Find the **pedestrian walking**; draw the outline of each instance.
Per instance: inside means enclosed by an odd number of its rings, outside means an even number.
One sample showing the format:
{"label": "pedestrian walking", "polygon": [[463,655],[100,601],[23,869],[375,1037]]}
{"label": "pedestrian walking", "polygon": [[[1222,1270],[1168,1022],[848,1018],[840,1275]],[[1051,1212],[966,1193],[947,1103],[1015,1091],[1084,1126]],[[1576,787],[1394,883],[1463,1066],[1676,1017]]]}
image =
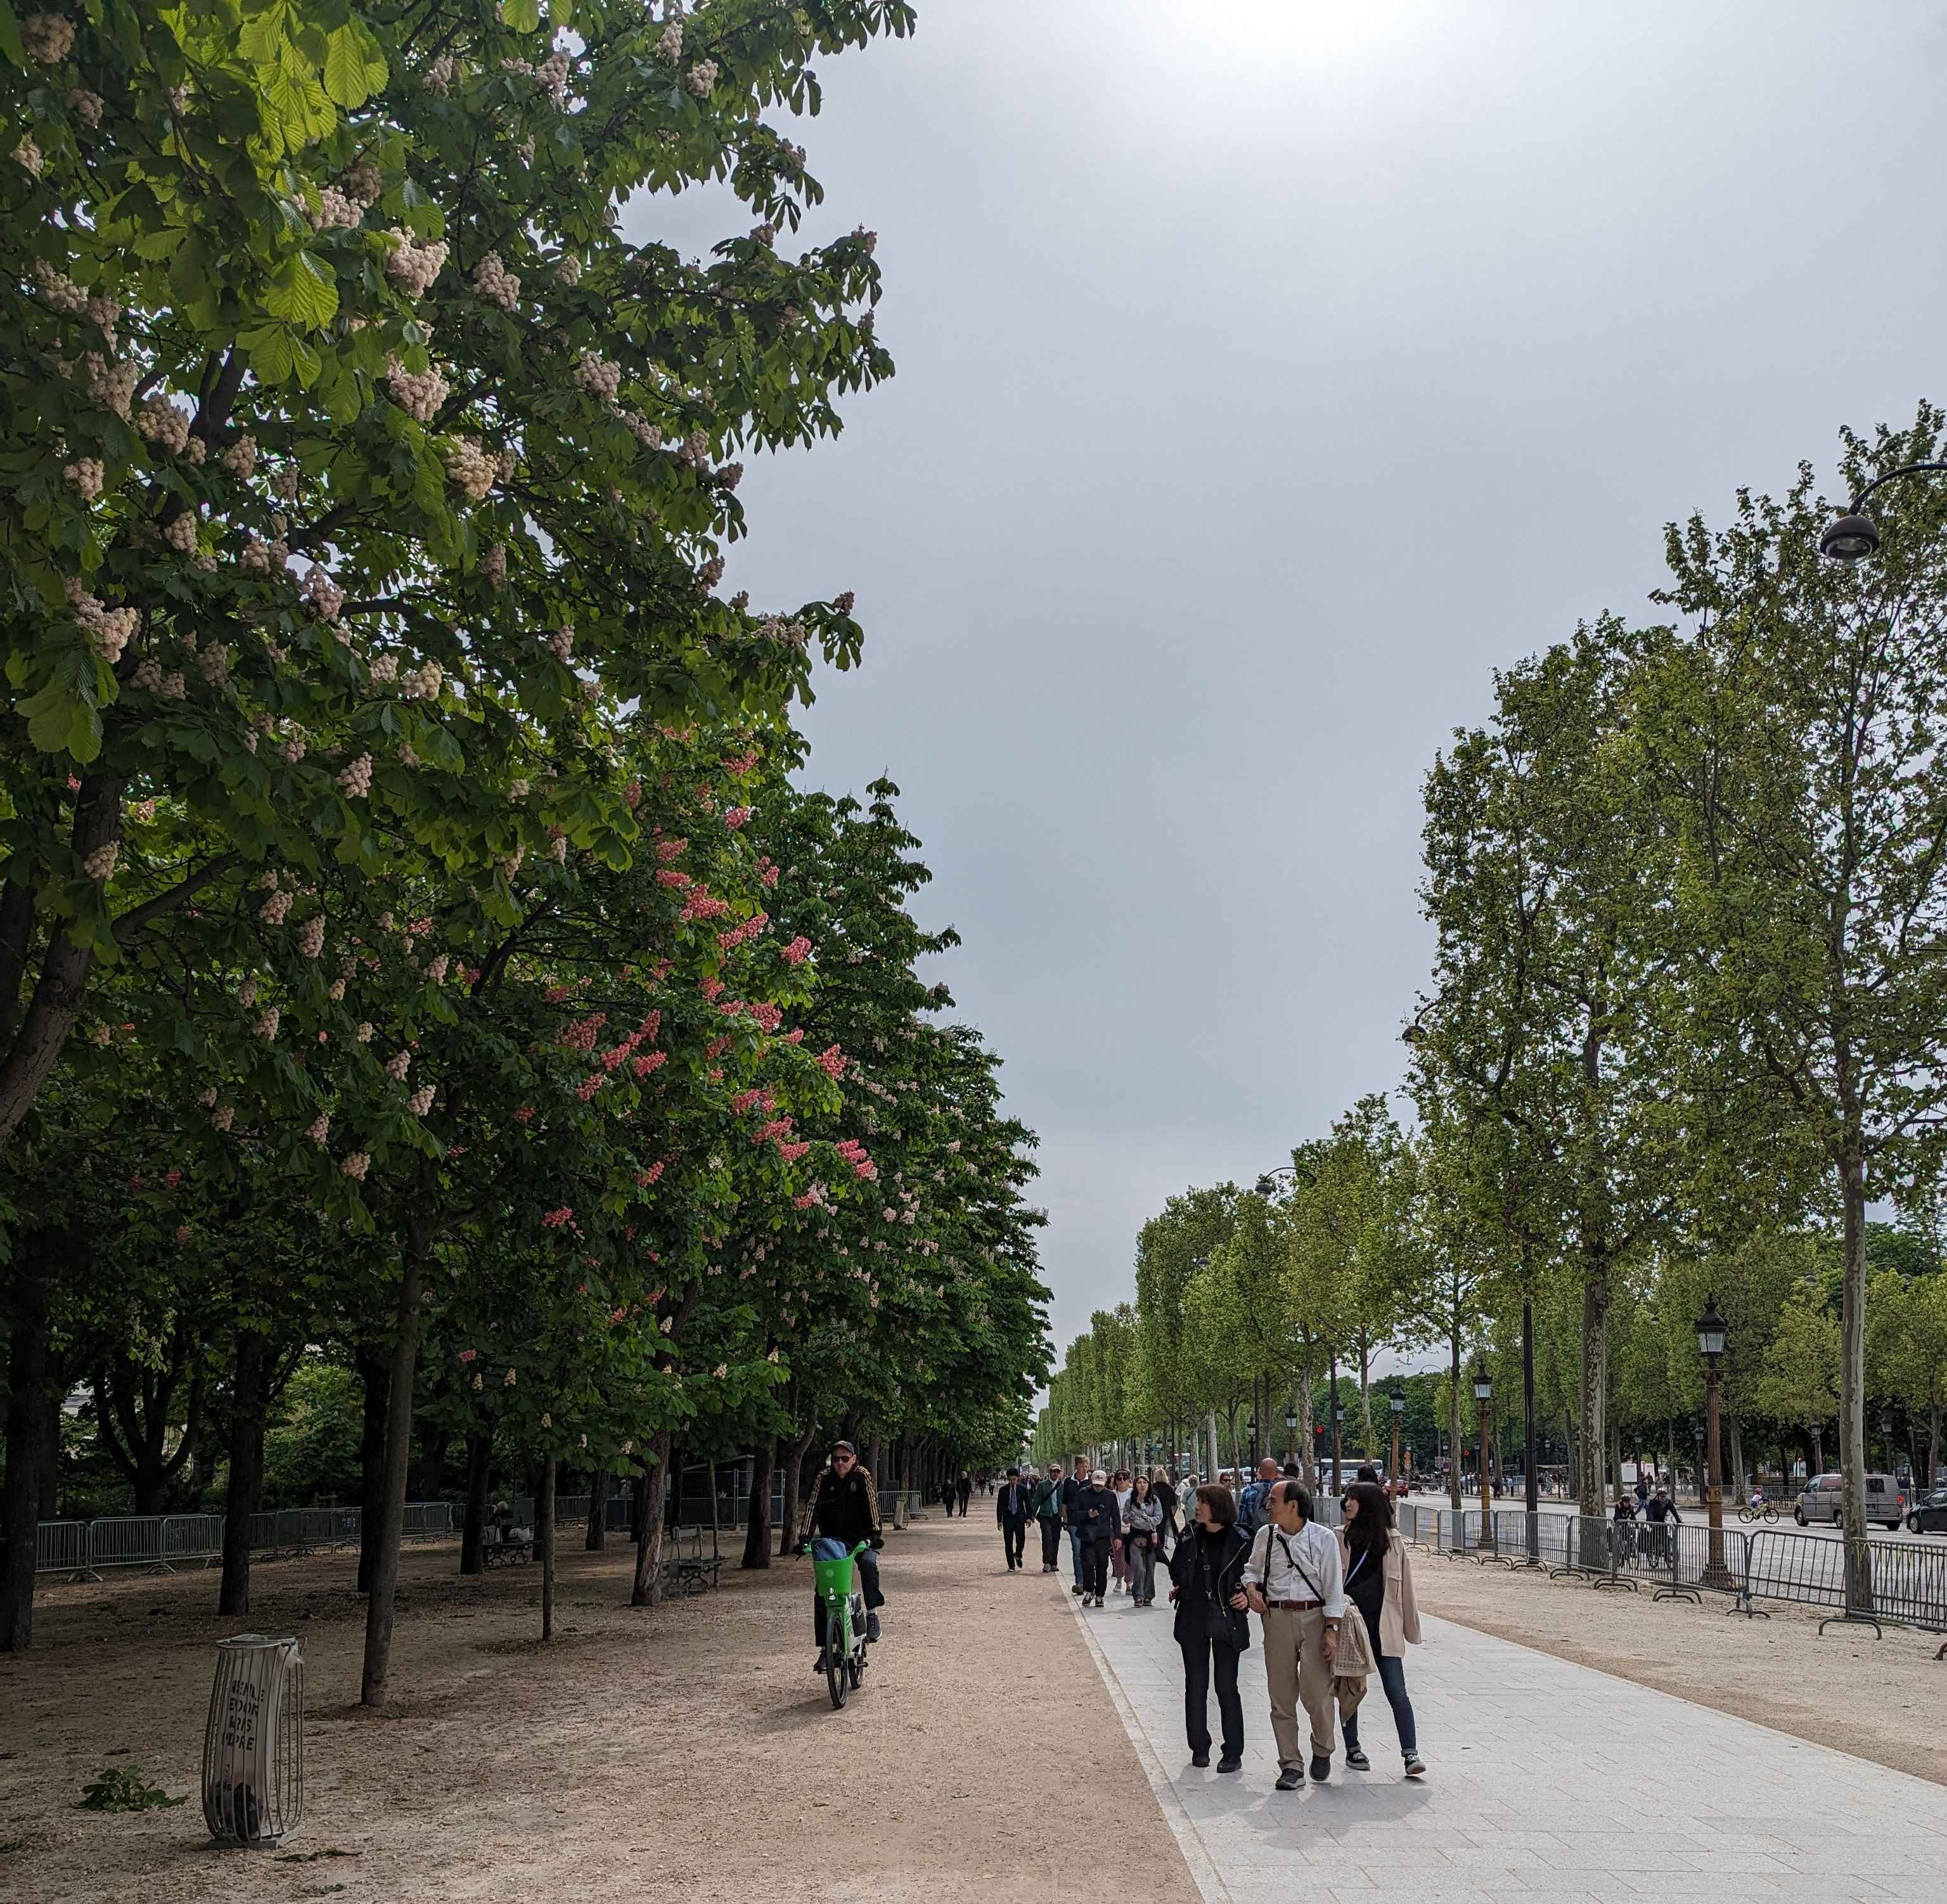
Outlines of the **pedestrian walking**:
{"label": "pedestrian walking", "polygon": [[1243,1577],[1250,1605],[1263,1621],[1273,1728],[1281,1766],[1277,1789],[1293,1791],[1304,1782],[1305,1770],[1295,1711],[1302,1703],[1309,1720],[1311,1779],[1318,1783],[1329,1779],[1336,1729],[1333,1665],[1336,1651],[1338,1626],[1346,1610],[1341,1552],[1335,1535],[1312,1520],[1313,1498],[1302,1484],[1280,1479],[1270,1496],[1270,1520],[1252,1543]]}
{"label": "pedestrian walking", "polygon": [[1152,1467],[1150,1475],[1151,1494],[1162,1512],[1156,1547],[1156,1559],[1166,1560],[1168,1550],[1181,1531],[1178,1517],[1179,1494],[1165,1468],[1159,1464]]}
{"label": "pedestrian walking", "polygon": [[1032,1509],[1039,1531],[1042,1550],[1042,1573],[1058,1573],[1062,1522],[1063,1466],[1059,1462],[1050,1464],[1047,1475],[1037,1483],[1032,1497]]}
{"label": "pedestrian walking", "polygon": [[[1114,1583],[1113,1591],[1119,1594],[1127,1593],[1130,1576],[1125,1537],[1120,1534],[1111,1541],[1109,1559]],[[1125,1514],[1131,1494],[1131,1478],[1127,1470],[1118,1469],[1110,1483],[1116,1497],[1119,1519]]]}
{"label": "pedestrian walking", "polygon": [[1128,1591],[1132,1604],[1140,1609],[1153,1603],[1155,1569],[1163,1513],[1146,1475],[1135,1475],[1125,1505],[1122,1508],[1123,1540],[1129,1576]]}
{"label": "pedestrian walking", "polygon": [[1083,1560],[1083,1606],[1103,1607],[1106,1601],[1110,1546],[1120,1533],[1119,1509],[1106,1472],[1098,1468],[1091,1471],[1088,1484],[1078,1491],[1073,1510],[1074,1522],[1079,1529]]}
{"label": "pedestrian walking", "polygon": [[1079,1596],[1084,1593],[1082,1534],[1074,1515],[1075,1502],[1087,1482],[1088,1468],[1082,1457],[1077,1457],[1063,1486],[1062,1499],[1063,1524],[1068,1535],[1073,1574],[1072,1594]]}
{"label": "pedestrian walking", "polygon": [[[1382,1487],[1356,1483],[1347,1494],[1339,1540],[1346,1596],[1366,1627],[1380,1683],[1392,1713],[1407,1777],[1423,1777],[1426,1769],[1417,1751],[1415,1717],[1405,1684],[1404,1656],[1407,1645],[1420,1643],[1421,1633],[1409,1555],[1405,1541],[1394,1528],[1391,1504]],[[1342,1714],[1342,1728],[1348,1769],[1370,1769],[1370,1760],[1360,1747],[1357,1708]]]}
{"label": "pedestrian walking", "polygon": [[973,1480],[969,1471],[963,1470],[959,1475],[957,1485],[957,1494],[961,1516],[964,1519],[967,1515],[969,1501],[973,1491]]}
{"label": "pedestrian walking", "polygon": [[1237,1524],[1247,1537],[1253,1537],[1268,1519],[1268,1500],[1271,1490],[1279,1479],[1279,1466],[1274,1459],[1267,1456],[1258,1463],[1255,1478],[1245,1487],[1237,1500]]}
{"label": "pedestrian walking", "polygon": [[1221,1485],[1205,1484],[1195,1491],[1193,1525],[1178,1542],[1171,1564],[1171,1599],[1176,1607],[1173,1632],[1184,1660],[1186,1729],[1193,1767],[1206,1767],[1211,1763],[1208,1701],[1214,1677],[1221,1720],[1223,1749],[1216,1769],[1226,1775],[1240,1771],[1245,1738],[1243,1710],[1237,1686],[1238,1660],[1249,1645],[1249,1602],[1242,1581],[1251,1546],[1237,1525],[1234,1497]]}
{"label": "pedestrian walking", "polygon": [[1007,1481],[997,1494],[996,1519],[1004,1537],[1004,1546],[1008,1571],[1015,1571],[1023,1565],[1027,1523],[1032,1506],[1031,1496],[1017,1469],[1009,1469]]}

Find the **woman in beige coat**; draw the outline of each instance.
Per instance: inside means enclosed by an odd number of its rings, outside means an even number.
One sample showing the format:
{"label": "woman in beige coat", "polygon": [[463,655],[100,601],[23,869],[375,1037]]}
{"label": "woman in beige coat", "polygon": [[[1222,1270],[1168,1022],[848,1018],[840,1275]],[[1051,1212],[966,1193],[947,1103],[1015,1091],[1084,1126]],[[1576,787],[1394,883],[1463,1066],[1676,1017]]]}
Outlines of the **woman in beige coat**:
{"label": "woman in beige coat", "polygon": [[[1394,1529],[1391,1506],[1384,1489],[1374,1483],[1358,1482],[1348,1489],[1344,1503],[1344,1524],[1339,1534],[1347,1599],[1356,1605],[1367,1627],[1381,1686],[1391,1706],[1408,1778],[1423,1777],[1426,1769],[1417,1751],[1414,1714],[1406,1689],[1403,1660],[1406,1645],[1421,1641],[1420,1627],[1406,1543]],[[1371,1761],[1360,1748],[1357,1710],[1343,1714],[1342,1723],[1348,1769],[1368,1770]]]}

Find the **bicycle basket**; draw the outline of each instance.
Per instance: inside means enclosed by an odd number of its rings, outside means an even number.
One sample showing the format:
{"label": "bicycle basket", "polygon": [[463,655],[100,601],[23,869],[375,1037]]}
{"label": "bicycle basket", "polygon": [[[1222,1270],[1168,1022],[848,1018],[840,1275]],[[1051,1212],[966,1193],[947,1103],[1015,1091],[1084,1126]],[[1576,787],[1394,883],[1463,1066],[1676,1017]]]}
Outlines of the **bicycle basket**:
{"label": "bicycle basket", "polygon": [[826,1599],[845,1598],[852,1591],[854,1564],[849,1556],[834,1559],[814,1559],[813,1563],[816,1593]]}

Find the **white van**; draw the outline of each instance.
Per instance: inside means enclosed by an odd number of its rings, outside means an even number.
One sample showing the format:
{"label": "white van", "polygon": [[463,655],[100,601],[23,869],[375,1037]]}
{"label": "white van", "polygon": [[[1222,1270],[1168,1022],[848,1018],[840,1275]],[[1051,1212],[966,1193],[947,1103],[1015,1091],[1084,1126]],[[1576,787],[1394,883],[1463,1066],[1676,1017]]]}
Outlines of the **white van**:
{"label": "white van", "polygon": [[[1841,1476],[1836,1472],[1821,1475],[1809,1481],[1797,1497],[1794,1518],[1800,1527],[1814,1524],[1840,1525],[1842,1491]],[[1865,1478],[1865,1516],[1868,1523],[1877,1522],[1890,1530],[1897,1530],[1905,1516],[1907,1497],[1892,1475],[1869,1473]]]}

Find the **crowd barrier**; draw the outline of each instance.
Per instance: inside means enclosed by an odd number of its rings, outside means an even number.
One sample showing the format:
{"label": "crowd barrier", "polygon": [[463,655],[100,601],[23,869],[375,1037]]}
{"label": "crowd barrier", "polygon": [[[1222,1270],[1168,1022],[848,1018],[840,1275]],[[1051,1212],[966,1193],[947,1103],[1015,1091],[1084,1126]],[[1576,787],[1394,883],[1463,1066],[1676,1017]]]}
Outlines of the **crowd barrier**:
{"label": "crowd barrier", "polygon": [[[169,1572],[183,1563],[215,1564],[221,1557],[224,1517],[220,1515],[197,1513],[173,1515],[103,1517],[92,1521],[41,1522],[36,1529],[36,1572],[98,1579],[106,1568],[141,1568],[154,1573]],[[250,1516],[249,1540],[252,1553],[296,1556],[358,1543],[361,1513],[356,1507],[268,1510]],[[459,1511],[451,1503],[407,1503],[404,1507],[404,1537],[411,1540],[450,1535],[459,1525]]]}
{"label": "crowd barrier", "polygon": [[[1540,1568],[1554,1577],[1580,1577],[1597,1587],[1634,1590],[1648,1585],[1654,1598],[1702,1600],[1706,1593],[1723,1596],[1735,1612],[1766,1618],[1760,1600],[1827,1609],[1828,1623],[1892,1624],[1947,1634],[1947,1547],[1872,1538],[1859,1542],[1776,1530],[1712,1529],[1704,1522],[1632,1522],[1514,1510],[1455,1512],[1408,1504],[1396,1509],[1398,1525],[1407,1540],[1447,1558]],[[1857,1558],[1849,1580],[1848,1547]],[[1935,1657],[1947,1658],[1945,1643]]]}

